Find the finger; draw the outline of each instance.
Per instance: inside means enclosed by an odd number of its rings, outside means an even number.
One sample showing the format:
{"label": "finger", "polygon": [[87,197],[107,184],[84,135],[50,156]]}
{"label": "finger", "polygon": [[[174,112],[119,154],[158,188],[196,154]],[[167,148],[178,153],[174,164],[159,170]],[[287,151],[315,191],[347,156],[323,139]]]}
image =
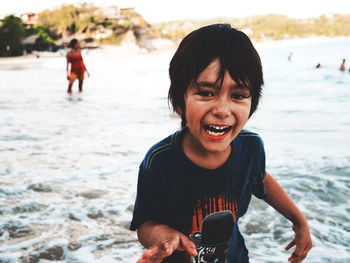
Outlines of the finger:
{"label": "finger", "polygon": [[289,262],[294,263],[299,262],[297,261],[298,259],[298,255],[294,253],[292,253],[292,254],[288,259]]}
{"label": "finger", "polygon": [[161,263],[162,261],[162,259],[156,259],[152,258],[148,259],[141,258],[135,263]]}
{"label": "finger", "polygon": [[299,256],[294,258],[292,257],[291,257],[287,260],[290,261],[292,263],[299,263],[303,261],[306,257],[307,256]]}
{"label": "finger", "polygon": [[180,242],[182,247],[186,252],[192,256],[197,256],[198,253],[197,252],[196,247],[193,241],[188,238],[187,236],[183,235],[181,235],[180,238]]}
{"label": "finger", "polygon": [[147,250],[142,254],[141,258],[136,262],[139,263],[146,263],[150,261],[148,260],[152,257],[149,255],[149,251]]}
{"label": "finger", "polygon": [[300,256],[296,258],[298,259],[294,262],[298,263],[302,261],[306,258],[308,253],[312,247],[313,246],[307,245],[301,252]]}
{"label": "finger", "polygon": [[145,259],[143,259],[145,258],[141,258],[135,263],[146,263],[149,261]]}
{"label": "finger", "polygon": [[292,254],[292,257],[295,259],[299,259],[297,258],[302,257],[303,253],[303,251],[302,250],[298,248],[298,245]]}
{"label": "finger", "polygon": [[308,243],[305,245],[297,245],[295,250],[292,254],[288,260],[293,263],[298,263],[303,261],[306,257],[308,253],[311,249],[312,247],[312,243]]}
{"label": "finger", "polygon": [[295,255],[296,254],[292,254],[288,259],[288,261],[289,261],[293,263],[301,262],[303,258],[303,257]]}
{"label": "finger", "polygon": [[153,246],[151,247],[144,252],[141,257],[142,259],[147,260],[153,257],[158,253],[159,253],[159,248],[157,246]]}
{"label": "finger", "polygon": [[173,253],[178,247],[178,241],[174,240],[170,241],[169,241],[162,244],[161,247],[159,255],[163,259],[173,254]]}
{"label": "finger", "polygon": [[152,246],[143,253],[141,257],[137,262],[138,263],[160,263],[166,256],[165,254],[164,256],[164,251],[157,246]]}
{"label": "finger", "polygon": [[171,255],[176,248],[177,245],[173,242],[167,242],[162,244],[162,248],[166,254]]}
{"label": "finger", "polygon": [[298,245],[295,250],[289,258],[288,260],[294,263],[298,263],[302,261],[304,259],[305,259],[307,252],[306,254],[304,249],[300,249],[300,248]]}
{"label": "finger", "polygon": [[285,250],[289,250],[291,248],[296,245],[295,239],[293,239],[285,248]]}

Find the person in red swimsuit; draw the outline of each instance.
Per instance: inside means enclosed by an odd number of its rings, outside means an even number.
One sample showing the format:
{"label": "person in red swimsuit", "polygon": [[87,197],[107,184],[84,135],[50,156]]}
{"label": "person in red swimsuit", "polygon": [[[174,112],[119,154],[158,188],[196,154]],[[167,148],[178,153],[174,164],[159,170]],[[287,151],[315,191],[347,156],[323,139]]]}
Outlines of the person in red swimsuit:
{"label": "person in red swimsuit", "polygon": [[80,45],[77,39],[72,39],[70,43],[71,50],[68,52],[66,56],[67,60],[67,65],[66,69],[67,73],[67,78],[69,82],[67,93],[72,93],[72,86],[75,80],[78,79],[79,81],[79,92],[82,92],[83,83],[84,77],[84,73],[87,72],[88,76],[90,75],[85,66],[80,50]]}
{"label": "person in red swimsuit", "polygon": [[345,61],[346,61],[344,58],[343,60],[339,69],[341,70],[339,71],[345,71]]}

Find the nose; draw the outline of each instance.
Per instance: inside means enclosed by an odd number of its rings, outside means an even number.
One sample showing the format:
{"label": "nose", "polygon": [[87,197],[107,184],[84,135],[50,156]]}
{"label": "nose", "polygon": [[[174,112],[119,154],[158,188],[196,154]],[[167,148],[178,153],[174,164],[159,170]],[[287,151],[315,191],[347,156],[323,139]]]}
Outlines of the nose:
{"label": "nose", "polygon": [[230,104],[226,99],[222,97],[218,97],[215,102],[215,104],[213,107],[212,112],[214,116],[221,119],[225,118],[229,116],[231,111],[230,110]]}

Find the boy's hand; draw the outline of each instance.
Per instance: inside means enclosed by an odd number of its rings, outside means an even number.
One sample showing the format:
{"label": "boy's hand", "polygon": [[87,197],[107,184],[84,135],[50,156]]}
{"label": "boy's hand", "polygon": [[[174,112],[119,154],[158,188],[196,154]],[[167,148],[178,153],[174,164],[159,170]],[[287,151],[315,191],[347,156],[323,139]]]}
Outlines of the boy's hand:
{"label": "boy's hand", "polygon": [[160,248],[157,246],[152,246],[143,253],[141,257],[137,262],[138,263],[151,263],[149,262],[157,263],[161,262],[164,258],[170,255],[165,249]]}
{"label": "boy's hand", "polygon": [[294,246],[296,246],[294,251],[290,257],[288,259],[289,262],[294,263],[299,263],[303,261],[306,257],[309,251],[312,247],[312,242],[309,229],[308,226],[304,227],[298,227],[294,225],[292,227],[295,233],[295,237],[294,238],[284,249],[288,250]]}
{"label": "boy's hand", "polygon": [[164,225],[157,225],[157,231],[159,234],[155,243],[145,251],[141,257],[136,263],[159,263],[163,261],[163,259],[173,254],[174,250],[185,251],[190,255],[195,256],[197,255],[197,253],[195,245],[188,237],[181,233],[175,230]]}

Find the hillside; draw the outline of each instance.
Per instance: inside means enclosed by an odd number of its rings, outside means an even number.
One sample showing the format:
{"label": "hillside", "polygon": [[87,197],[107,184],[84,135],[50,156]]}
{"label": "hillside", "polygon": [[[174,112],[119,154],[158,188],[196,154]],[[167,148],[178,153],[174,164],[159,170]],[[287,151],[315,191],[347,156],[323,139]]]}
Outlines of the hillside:
{"label": "hillside", "polygon": [[112,6],[107,8],[100,8],[90,4],[82,4],[81,6],[67,5],[62,5],[60,9],[50,10],[46,10],[38,14],[37,25],[48,29],[54,39],[59,40],[58,43],[65,43],[70,39],[74,37],[89,42],[93,42],[97,44],[121,44],[124,40],[129,41],[141,42],[146,38],[154,38],[158,37],[151,25],[144,20],[142,16],[137,13],[133,8],[122,9],[116,6]]}
{"label": "hillside", "polygon": [[158,32],[160,36],[169,38],[173,40],[177,40],[181,39],[190,32],[195,29],[208,24],[217,23],[229,23],[234,27],[245,32],[251,38],[257,41],[268,40],[277,40],[293,38],[302,38],[316,36],[336,37],[339,36],[350,36],[350,15],[343,15],[337,14],[330,16],[321,16],[317,18],[299,19],[295,19],[280,15],[270,14],[269,15],[238,18],[228,18],[228,17],[203,20],[197,20],[175,21],[164,23],[153,24],[154,29]]}
{"label": "hillside", "polygon": [[37,14],[28,13],[20,18],[13,16],[6,17],[0,21],[0,56],[22,55],[24,50],[29,53],[33,50],[56,50],[67,47],[69,42],[73,38],[78,38],[84,48],[96,48],[104,44],[128,46],[132,46],[149,51],[173,47],[185,36],[190,32],[202,26],[215,23],[228,23],[244,32],[252,39],[256,41],[288,39],[318,36],[334,37],[341,36],[350,36],[350,15],[343,15],[337,14],[330,16],[321,16],[317,18],[301,19],[293,19],[285,16],[272,14],[268,15],[237,18],[231,18],[227,17],[202,20],[189,20],[173,21],[164,23],[150,24],[132,8],[120,8],[116,6],[105,7],[101,8],[90,4],[84,3],[78,6],[70,5],[63,5],[59,8],[52,10],[45,10]]}

